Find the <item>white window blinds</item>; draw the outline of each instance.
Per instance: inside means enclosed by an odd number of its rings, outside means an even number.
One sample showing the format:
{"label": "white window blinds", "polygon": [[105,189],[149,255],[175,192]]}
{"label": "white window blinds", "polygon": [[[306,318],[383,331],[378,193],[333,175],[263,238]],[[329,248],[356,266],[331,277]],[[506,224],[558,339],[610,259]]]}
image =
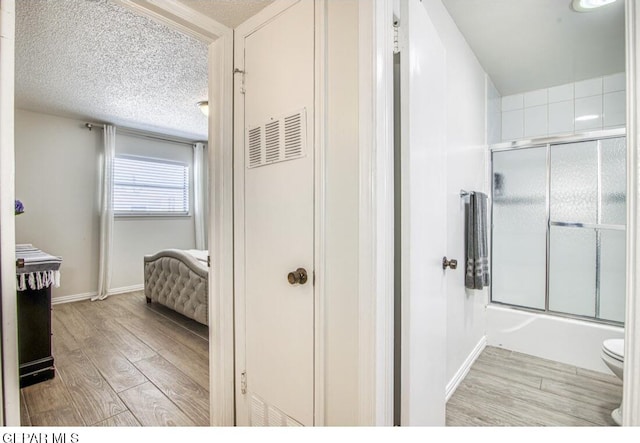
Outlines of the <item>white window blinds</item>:
{"label": "white window blinds", "polygon": [[127,156],[116,156],[114,164],[114,215],[189,215],[189,168],[186,164],[151,158]]}

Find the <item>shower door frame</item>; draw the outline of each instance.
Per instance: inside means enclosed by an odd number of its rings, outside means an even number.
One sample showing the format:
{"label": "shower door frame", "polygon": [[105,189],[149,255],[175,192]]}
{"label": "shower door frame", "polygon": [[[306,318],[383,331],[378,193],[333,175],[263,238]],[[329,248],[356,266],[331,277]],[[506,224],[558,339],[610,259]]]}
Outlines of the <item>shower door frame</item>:
{"label": "shower door frame", "polygon": [[[555,311],[549,309],[550,290],[550,242],[551,226],[575,227],[581,229],[596,229],[596,275],[595,316],[599,313],[600,286],[599,282],[600,242],[600,229],[621,230],[616,226],[596,222],[596,224],[578,223],[551,222],[550,212],[551,146],[594,141],[598,142],[598,155],[600,156],[600,141],[608,139],[627,137],[626,128],[615,128],[549,137],[545,137],[505,142],[489,145],[490,160],[491,200],[491,224],[490,259],[491,275],[493,275],[493,219],[493,188],[494,184],[493,153],[498,152],[537,148],[546,148],[545,207],[546,227],[545,278],[545,305],[544,309],[522,306],[493,300],[493,284],[489,289],[489,302],[492,304],[530,312],[546,314],[578,320],[614,326],[624,326],[624,322],[604,319],[576,314],[566,313]],[[601,191],[600,174],[598,173],[598,218],[600,220]],[[600,171],[600,161],[598,161],[598,172]],[[625,224],[625,231],[629,228]]]}

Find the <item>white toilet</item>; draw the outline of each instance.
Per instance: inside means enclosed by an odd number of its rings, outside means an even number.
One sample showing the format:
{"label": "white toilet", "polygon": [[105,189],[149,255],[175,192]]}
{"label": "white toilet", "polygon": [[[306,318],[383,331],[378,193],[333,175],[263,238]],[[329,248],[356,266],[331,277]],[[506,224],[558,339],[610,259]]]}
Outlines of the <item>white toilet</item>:
{"label": "white toilet", "polygon": [[[604,362],[618,378],[623,379],[624,346],[624,339],[608,339],[603,342],[601,357]],[[613,419],[618,425],[622,425],[622,405],[611,413]]]}

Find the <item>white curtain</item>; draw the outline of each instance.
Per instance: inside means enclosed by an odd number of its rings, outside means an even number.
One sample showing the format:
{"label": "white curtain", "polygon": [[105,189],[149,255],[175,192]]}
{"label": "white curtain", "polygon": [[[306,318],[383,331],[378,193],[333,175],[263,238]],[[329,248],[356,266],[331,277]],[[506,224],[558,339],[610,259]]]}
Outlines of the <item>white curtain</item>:
{"label": "white curtain", "polygon": [[195,225],[195,239],[196,249],[202,250],[206,249],[205,234],[206,225],[205,220],[205,214],[204,195],[205,179],[204,168],[205,164],[204,159],[204,143],[197,143],[194,145],[193,166],[194,196],[193,210]]}
{"label": "white curtain", "polygon": [[92,301],[105,299],[108,295],[108,291],[110,286],[112,269],[111,264],[111,258],[113,231],[114,216],[113,211],[113,166],[115,154],[116,132],[116,128],[111,125],[105,125],[104,130],[104,140],[101,195],[100,202],[100,249],[98,283],[98,290],[97,295],[92,298]]}

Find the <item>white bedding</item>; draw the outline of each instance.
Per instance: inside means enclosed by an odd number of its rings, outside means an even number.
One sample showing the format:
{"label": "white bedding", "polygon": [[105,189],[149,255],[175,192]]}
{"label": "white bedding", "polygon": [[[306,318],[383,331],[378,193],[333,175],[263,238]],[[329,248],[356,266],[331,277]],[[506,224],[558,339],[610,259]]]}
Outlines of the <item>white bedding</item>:
{"label": "white bedding", "polygon": [[208,252],[207,250],[203,250],[189,249],[191,250],[184,250],[191,255],[199,261],[202,262],[206,265],[208,260]]}

